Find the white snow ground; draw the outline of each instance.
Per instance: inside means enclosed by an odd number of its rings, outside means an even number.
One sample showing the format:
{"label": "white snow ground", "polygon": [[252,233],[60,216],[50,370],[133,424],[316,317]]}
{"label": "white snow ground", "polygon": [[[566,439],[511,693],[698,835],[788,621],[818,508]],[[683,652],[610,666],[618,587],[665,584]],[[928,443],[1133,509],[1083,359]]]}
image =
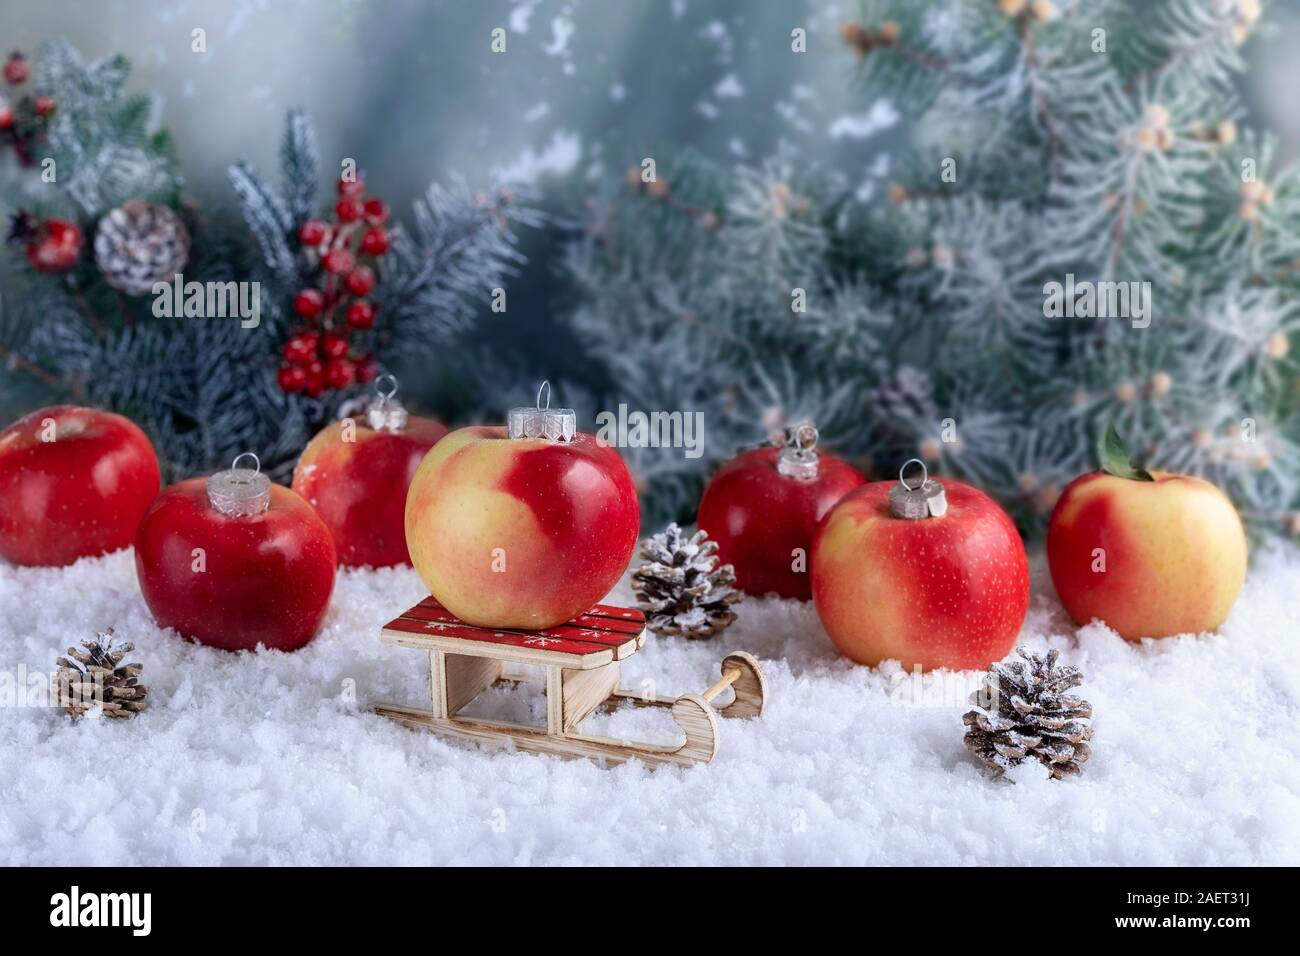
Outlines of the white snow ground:
{"label": "white snow ground", "polygon": [[[1036,767],[1021,767],[1015,783],[985,779],[961,743],[965,695],[978,675],[936,674],[915,682],[893,669],[856,667],[834,655],[810,606],[772,600],[745,602],[738,622],[712,642],[657,638],[625,665],[625,685],[652,678],[665,690],[698,692],[710,683],[725,652],[747,648],[764,661],[772,698],[761,721],[723,721],[720,755],[710,766],[649,771],[637,763],[605,770],[589,762],[470,750],[368,715],[370,702],[421,699],[423,654],[379,646],[377,628],[424,594],[413,571],[343,572],[322,634],[303,652],[232,655],[190,644],[154,626],[137,591],[132,555],[127,551],[60,570],[0,568],[0,697],[13,696],[15,677],[46,671],[69,643],[108,625],[135,642],[152,695],[150,708],[135,721],[71,720],[53,708],[0,706],[0,864],[1157,864],[1298,864],[1300,854],[1300,551],[1261,557],[1222,633],[1129,645],[1100,624],[1076,630],[1064,617],[1039,561],[1023,644],[1058,648],[1088,676],[1083,690],[1096,707],[1094,757],[1080,780],[1052,782]],[[647,737],[672,735],[667,713],[629,709],[589,725],[605,732]],[[518,716],[541,701],[494,690],[478,710]],[[625,579],[612,598],[630,598]]]}

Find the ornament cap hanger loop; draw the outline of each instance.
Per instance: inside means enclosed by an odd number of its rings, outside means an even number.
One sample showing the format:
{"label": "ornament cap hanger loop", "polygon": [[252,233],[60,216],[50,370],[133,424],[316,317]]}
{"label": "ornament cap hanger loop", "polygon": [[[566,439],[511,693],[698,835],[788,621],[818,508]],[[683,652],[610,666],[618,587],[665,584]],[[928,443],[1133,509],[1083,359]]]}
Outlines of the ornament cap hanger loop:
{"label": "ornament cap hanger loop", "polygon": [[[913,458],[904,463],[899,472],[899,483],[889,489],[888,500],[891,513],[896,517],[911,520],[940,517],[947,512],[946,492],[942,484],[930,479],[924,460]],[[910,481],[907,476],[908,468],[915,464],[920,467],[919,483],[915,474]]]}
{"label": "ornament cap hanger loop", "polygon": [[805,423],[795,427],[792,437],[793,444],[801,450],[812,451],[816,446],[819,440],[819,430],[812,423]]}
{"label": "ornament cap hanger loop", "polygon": [[[209,477],[206,488],[210,504],[223,515],[234,517],[243,517],[261,514],[270,508],[271,486],[270,479],[260,471],[260,459],[254,452],[245,452],[236,456],[228,470],[217,472]],[[240,462],[251,458],[252,468],[240,467]]]}
{"label": "ornament cap hanger loop", "polygon": [[384,373],[375,380],[375,392],[381,401],[387,402],[392,400],[396,395],[399,390],[399,383],[396,377],[390,373]]}
{"label": "ornament cap hanger loop", "polygon": [[[913,458],[904,463],[899,472],[899,480],[901,485],[909,491],[924,489],[929,483],[928,469],[923,460],[917,458]],[[921,479],[918,485],[911,485],[905,476],[908,467],[914,463],[920,466],[921,472]]]}
{"label": "ornament cap hanger loop", "polygon": [[777,471],[784,476],[800,480],[813,480],[819,476],[819,457],[815,449],[819,438],[818,429],[810,422],[803,423],[786,429],[782,447],[777,457]]}
{"label": "ornament cap hanger loop", "polygon": [[253,462],[252,471],[256,474],[260,474],[260,459],[254,452],[245,452],[238,455],[232,460],[231,469],[232,472],[243,470],[250,470],[250,469],[240,469],[239,462],[245,458],[251,458]]}
{"label": "ornament cap hanger loop", "polygon": [[399,432],[407,425],[408,413],[404,407],[395,397],[399,389],[398,379],[390,373],[384,373],[375,380],[374,389],[376,397],[370,404],[367,410],[367,420],[371,428],[377,431]]}
{"label": "ornament cap hanger loop", "polygon": [[534,407],[518,406],[510,409],[507,418],[507,435],[513,439],[542,439],[564,442],[571,441],[576,434],[576,412],[570,408],[551,408],[551,386],[548,380],[544,380],[538,390]]}

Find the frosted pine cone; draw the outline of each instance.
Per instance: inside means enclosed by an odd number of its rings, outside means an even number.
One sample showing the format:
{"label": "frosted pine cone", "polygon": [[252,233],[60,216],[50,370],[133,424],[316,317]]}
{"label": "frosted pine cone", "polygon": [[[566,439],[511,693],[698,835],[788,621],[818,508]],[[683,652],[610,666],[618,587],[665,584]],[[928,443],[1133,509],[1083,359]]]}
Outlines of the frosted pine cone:
{"label": "frosted pine cone", "polygon": [[109,285],[129,295],[141,295],[150,291],[155,282],[168,282],[185,267],[190,249],[189,233],[181,219],[169,207],[132,199],[101,217],[94,241],[96,264]]}
{"label": "frosted pine cone", "polygon": [[646,612],[649,628],[661,634],[674,634],[696,639],[710,637],[733,622],[737,616],[730,606],[742,600],[743,595],[732,587],[735,581],[734,568],[729,564],[718,567],[717,542],[707,540],[707,533],[701,530],[687,539],[677,524],[671,523],[662,534],[651,537],[642,545],[641,556],[648,562],[633,573],[632,584],[640,606]]}
{"label": "frosted pine cone", "polygon": [[972,694],[971,701],[982,709],[967,712],[962,720],[970,728],[963,738],[968,749],[998,775],[1028,759],[1036,759],[1048,767],[1054,779],[1078,774],[1090,755],[1092,706],[1084,699],[1064,693],[1084,681],[1077,667],[1055,667],[1060,652],[1052,650],[1043,658],[1020,650],[1021,661],[993,665],[981,689]]}
{"label": "frosted pine cone", "polygon": [[901,365],[893,372],[883,377],[868,395],[868,408],[878,427],[894,438],[912,439],[911,431],[916,422],[931,422],[939,418],[934,401],[932,383],[927,373],[907,365]]}
{"label": "frosted pine cone", "polygon": [[145,707],[147,688],[138,681],[142,666],[137,663],[122,664],[123,658],[135,648],[131,643],[115,643],[112,638],[114,629],[110,628],[94,639],[83,641],[80,649],[69,647],[66,656],[58,658],[57,686],[58,702],[72,717],[79,717],[97,708],[101,709],[103,717],[130,718]]}

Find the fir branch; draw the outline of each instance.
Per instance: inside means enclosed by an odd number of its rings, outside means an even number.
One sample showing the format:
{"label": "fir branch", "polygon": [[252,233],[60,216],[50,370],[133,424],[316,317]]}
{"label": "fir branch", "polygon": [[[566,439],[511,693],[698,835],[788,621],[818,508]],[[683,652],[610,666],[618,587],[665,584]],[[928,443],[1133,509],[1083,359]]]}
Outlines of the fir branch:
{"label": "fir branch", "polygon": [[49,387],[58,389],[64,386],[63,380],[47,370],[25,359],[21,356],[0,345],[0,360],[11,369],[18,369],[30,375]]}
{"label": "fir branch", "polygon": [[66,285],[73,300],[87,324],[100,340],[105,340],[108,334],[107,329],[97,317],[84,295],[78,287],[72,275],[68,274],[66,278]]}
{"label": "fir branch", "polygon": [[1045,150],[1049,184],[1056,179],[1061,145],[1061,135],[1056,122],[1053,117],[1044,92],[1039,74],[1042,67],[1035,40],[1032,24],[1028,17],[1022,16],[1020,22],[1020,33],[1027,69],[1028,87],[1037,121],[1047,135]]}
{"label": "fir branch", "polygon": [[293,218],[284,201],[273,188],[264,182],[250,164],[242,161],[229,168],[228,177],[241,203],[245,220],[261,252],[263,266],[283,288],[292,288],[297,285],[297,268],[295,256],[289,244],[289,235],[293,227]]}
{"label": "fir branch", "polygon": [[287,205],[291,222],[295,226],[316,214],[315,208],[319,175],[319,155],[314,131],[301,109],[292,109],[288,113],[281,149],[281,164],[287,197]]}
{"label": "fir branch", "polygon": [[[1063,486],[1091,465],[1089,448],[1104,421],[1114,421],[1155,466],[1205,476],[1226,490],[1250,520],[1273,521],[1272,532],[1300,534],[1300,400],[1297,376],[1300,174],[1275,167],[1268,143],[1236,128],[1237,103],[1226,81],[1242,65],[1233,43],[1253,8],[1166,0],[1147,5],[1071,0],[1060,23],[1047,4],[876,1],[843,35],[862,57],[862,75],[912,120],[920,146],[890,189],[872,193],[864,208],[833,176],[803,168],[806,183],[764,167],[721,167],[688,155],[671,165],[667,187],[617,190],[588,202],[591,220],[563,258],[578,301],[565,316],[617,401],[642,409],[703,409],[709,423],[710,451],[695,467],[636,449],[638,484],[647,513],[689,521],[690,494],[716,460],[752,443],[792,411],[811,416],[847,456],[891,470],[912,455],[992,491],[1028,533],[1040,532]],[[1116,319],[1048,317],[1046,286],[1069,275],[1088,283],[1110,279],[1151,283],[1147,329]],[[958,157],[961,177],[937,187],[933,172],[942,157]],[[798,287],[807,295],[807,311],[795,314],[773,292]],[[1113,49],[1098,56],[1083,25],[1103,27]],[[698,210],[716,210],[718,229],[698,229]],[[1237,435],[1245,420],[1259,433],[1253,443]],[[1242,158],[1251,158],[1258,175],[1242,181]],[[790,198],[807,204],[791,217]]]}

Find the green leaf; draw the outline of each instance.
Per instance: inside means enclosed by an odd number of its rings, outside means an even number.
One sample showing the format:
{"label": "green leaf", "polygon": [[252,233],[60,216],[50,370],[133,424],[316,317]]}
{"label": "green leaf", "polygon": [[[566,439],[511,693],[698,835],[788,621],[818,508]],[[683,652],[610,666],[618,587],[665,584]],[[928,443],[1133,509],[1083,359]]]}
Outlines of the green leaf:
{"label": "green leaf", "polygon": [[1103,471],[1117,477],[1141,481],[1154,481],[1153,477],[1148,471],[1133,464],[1121,438],[1111,421],[1107,426],[1097,445],[1098,458]]}

